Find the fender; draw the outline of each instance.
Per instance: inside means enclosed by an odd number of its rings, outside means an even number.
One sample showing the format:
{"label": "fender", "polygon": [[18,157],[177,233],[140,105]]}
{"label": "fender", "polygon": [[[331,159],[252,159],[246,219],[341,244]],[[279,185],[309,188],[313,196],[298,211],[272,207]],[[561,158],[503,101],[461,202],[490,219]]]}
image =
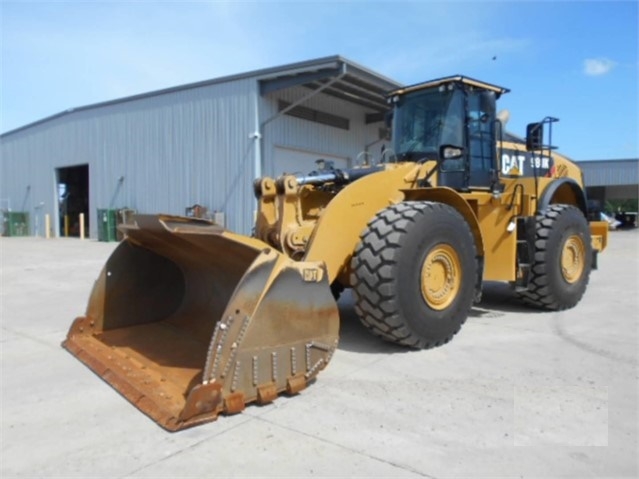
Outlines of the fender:
{"label": "fender", "polygon": [[392,168],[365,176],[348,185],[333,198],[322,213],[310,237],[304,261],[314,261],[325,262],[330,284],[339,276],[344,285],[348,285],[347,273],[349,269],[352,255],[368,222],[373,219],[376,213],[392,204],[400,202],[404,199],[403,190],[413,185],[420,166],[413,163],[404,163]]}
{"label": "fender", "polygon": [[478,255],[484,257],[484,243],[478,219],[475,213],[468,203],[458,192],[451,188],[445,187],[433,187],[431,188],[419,188],[408,190],[403,190],[406,201],[433,201],[448,204],[460,212],[469,225],[473,234],[475,241]]}
{"label": "fender", "polygon": [[571,204],[577,207],[587,216],[587,201],[585,192],[579,184],[573,178],[561,178],[553,181],[546,186],[539,198],[537,210],[542,211],[546,209],[550,204],[556,203]]}

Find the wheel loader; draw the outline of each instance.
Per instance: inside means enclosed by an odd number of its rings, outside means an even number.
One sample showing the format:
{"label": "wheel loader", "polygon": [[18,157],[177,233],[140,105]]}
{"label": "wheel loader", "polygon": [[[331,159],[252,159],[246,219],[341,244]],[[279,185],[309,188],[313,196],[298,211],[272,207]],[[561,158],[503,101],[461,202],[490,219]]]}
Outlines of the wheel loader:
{"label": "wheel loader", "polygon": [[108,260],[94,286],[85,314],[74,321],[63,346],[166,430],[174,431],[213,420],[220,414],[240,413],[248,403],[267,404],[283,393],[294,394],[304,389],[329,362],[338,345],[339,317],[336,298],[344,288],[352,288],[357,315],[366,328],[379,338],[412,348],[429,348],[447,343],[460,329],[474,304],[480,301],[484,281],[509,282],[525,304],[552,311],[574,307],[582,298],[599,253],[607,246],[607,223],[589,222],[583,176],[576,165],[553,150],[551,117],[528,125],[525,139],[504,131],[505,117],[496,113],[496,101],[507,89],[459,75],[401,88],[388,94],[392,146],[376,162],[370,157],[348,169],[336,169],[322,160],[311,174],[260,178],[253,183],[258,206],[253,236],[238,235],[206,220],[165,215],[137,215],[134,224],[119,226],[125,237]]}

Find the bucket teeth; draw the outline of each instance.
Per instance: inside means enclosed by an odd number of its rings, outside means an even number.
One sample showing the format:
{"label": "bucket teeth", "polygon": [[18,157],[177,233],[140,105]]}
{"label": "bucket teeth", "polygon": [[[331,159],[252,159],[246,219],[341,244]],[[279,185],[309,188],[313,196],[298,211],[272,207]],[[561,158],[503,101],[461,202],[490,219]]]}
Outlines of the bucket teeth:
{"label": "bucket teeth", "polygon": [[183,422],[194,417],[200,416],[204,414],[214,414],[214,419],[221,410],[222,400],[222,396],[221,385],[213,383],[211,384],[204,384],[195,386],[191,391],[187,400],[186,405],[179,418],[179,422]]}
{"label": "bucket teeth", "polygon": [[261,386],[257,388],[257,402],[260,404],[266,404],[271,402],[275,400],[277,396],[277,389],[275,383],[272,383]]}
{"label": "bucket teeth", "polygon": [[[250,403],[266,404],[272,402],[281,394],[294,395],[306,388],[312,378],[327,365],[337,345],[337,341],[331,346],[324,344],[319,347],[311,342],[294,346],[285,345],[273,350],[238,351],[240,346],[230,348],[236,358],[226,370],[227,374],[223,377],[224,372],[209,382],[194,385],[188,393],[183,408],[177,411],[174,404],[181,394],[169,391],[170,381],[154,372],[151,367],[132,356],[113,349],[98,341],[96,336],[85,329],[80,334],[78,324],[86,324],[87,318],[78,318],[74,334],[69,336],[63,346],[148,415],[152,417],[168,430],[178,430],[215,420],[219,414],[233,414],[241,412]],[[304,351],[307,366],[300,372],[297,359],[298,350]],[[224,351],[224,344],[220,344],[211,360],[214,365],[221,362],[218,354]]]}
{"label": "bucket teeth", "polygon": [[224,402],[224,412],[228,414],[235,414],[241,412],[245,409],[246,401],[244,394],[241,392],[236,392],[230,394],[225,397]]}

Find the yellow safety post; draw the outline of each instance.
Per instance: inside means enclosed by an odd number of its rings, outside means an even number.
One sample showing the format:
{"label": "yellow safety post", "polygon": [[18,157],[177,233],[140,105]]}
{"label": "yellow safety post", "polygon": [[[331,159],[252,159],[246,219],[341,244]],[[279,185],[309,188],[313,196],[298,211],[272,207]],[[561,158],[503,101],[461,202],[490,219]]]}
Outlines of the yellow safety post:
{"label": "yellow safety post", "polygon": [[64,217],[64,236],[67,237],[69,236],[69,217],[70,216],[66,215]]}
{"label": "yellow safety post", "polygon": [[46,239],[50,239],[50,216],[49,214],[45,214],[45,237]]}
{"label": "yellow safety post", "polygon": [[84,213],[80,213],[79,216],[79,226],[80,232],[79,232],[81,241],[82,240],[85,239],[84,224]]}

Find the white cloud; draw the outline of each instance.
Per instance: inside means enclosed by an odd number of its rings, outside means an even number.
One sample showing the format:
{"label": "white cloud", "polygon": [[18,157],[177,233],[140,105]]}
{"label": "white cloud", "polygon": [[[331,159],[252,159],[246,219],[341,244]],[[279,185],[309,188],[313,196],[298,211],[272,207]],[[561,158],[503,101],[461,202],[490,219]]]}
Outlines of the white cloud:
{"label": "white cloud", "polygon": [[617,64],[613,61],[607,58],[592,58],[584,60],[584,74],[591,76],[597,76],[604,75],[610,72]]}

